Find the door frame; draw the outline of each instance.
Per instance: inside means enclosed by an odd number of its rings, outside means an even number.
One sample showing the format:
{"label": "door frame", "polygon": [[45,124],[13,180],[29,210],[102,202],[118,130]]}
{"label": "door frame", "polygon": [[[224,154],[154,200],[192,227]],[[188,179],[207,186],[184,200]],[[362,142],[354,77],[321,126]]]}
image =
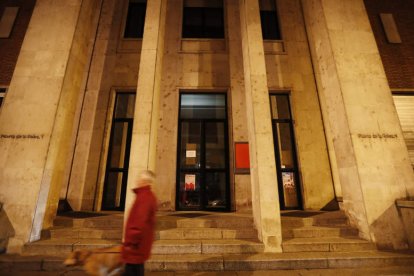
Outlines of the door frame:
{"label": "door frame", "polygon": [[[178,211],[203,211],[226,212],[230,211],[231,205],[230,172],[230,168],[229,164],[230,160],[229,153],[228,110],[227,102],[227,94],[225,91],[221,92],[217,91],[211,92],[200,92],[192,90],[190,91],[179,91],[178,118],[177,147],[176,170],[176,180],[175,184],[176,188],[176,192],[175,209]],[[196,95],[223,95],[225,100],[225,119],[181,119],[181,96],[186,94],[189,95],[195,94]],[[181,170],[181,127],[182,122],[200,122],[201,124],[200,159],[201,164],[200,169],[185,169]],[[223,122],[224,126],[225,169],[205,169],[205,124],[209,122]],[[225,172],[226,176],[226,183],[225,187],[226,191],[226,208],[208,208],[207,206],[205,190],[205,185],[206,173],[209,171]],[[200,182],[200,208],[180,208],[179,202],[180,196],[180,175],[181,171],[200,173],[201,177]]]}
{"label": "door frame", "polygon": [[[106,149],[103,153],[105,156],[105,164],[103,167],[103,175],[101,199],[99,203],[99,210],[112,211],[123,211],[125,207],[126,196],[128,175],[130,154],[131,144],[132,138],[133,122],[134,118],[115,118],[116,106],[118,97],[116,96],[128,94],[136,96],[136,91],[131,91],[127,90],[125,91],[114,91],[114,94],[110,112],[111,116],[109,120],[108,127],[108,131],[109,137]],[[111,147],[113,140],[114,131],[113,127],[116,122],[124,122],[128,123],[128,127],[126,141],[124,165],[124,169],[115,169],[111,170],[109,167],[111,163],[112,147]],[[107,189],[106,184],[109,172],[122,172],[122,185],[120,199],[120,206],[116,208],[104,208],[104,203]]]}
{"label": "door frame", "polygon": [[[280,207],[281,210],[303,210],[302,185],[299,176],[299,171],[297,154],[295,134],[294,131],[294,120],[292,114],[290,92],[280,93],[271,92],[269,95],[269,99],[273,96],[286,96],[288,100],[288,107],[290,119],[273,119],[272,114],[272,107],[270,105],[272,130],[274,147],[274,153],[276,161],[276,170],[278,186],[279,197]],[[288,123],[290,130],[290,137],[292,148],[293,159],[294,169],[281,168],[281,163],[279,149],[279,138],[276,132],[277,130],[274,126],[275,123]],[[282,172],[293,172],[294,176],[294,180],[296,184],[297,188],[297,193],[298,207],[286,207],[284,197]]]}

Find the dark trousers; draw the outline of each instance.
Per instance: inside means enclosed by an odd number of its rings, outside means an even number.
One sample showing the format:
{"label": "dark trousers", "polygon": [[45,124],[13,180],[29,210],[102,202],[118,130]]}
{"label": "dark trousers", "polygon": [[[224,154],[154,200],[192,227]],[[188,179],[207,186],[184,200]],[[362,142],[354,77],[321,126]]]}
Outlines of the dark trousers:
{"label": "dark trousers", "polygon": [[144,264],[125,264],[125,271],[123,275],[124,276],[144,276]]}

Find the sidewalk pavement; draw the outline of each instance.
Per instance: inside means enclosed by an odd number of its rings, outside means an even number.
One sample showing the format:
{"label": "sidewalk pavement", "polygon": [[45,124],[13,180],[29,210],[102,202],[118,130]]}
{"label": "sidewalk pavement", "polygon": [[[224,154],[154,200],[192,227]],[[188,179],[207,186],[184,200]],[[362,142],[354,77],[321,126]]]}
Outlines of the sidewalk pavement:
{"label": "sidewalk pavement", "polygon": [[[344,276],[357,275],[361,276],[368,275],[396,275],[403,276],[414,275],[414,263],[413,266],[380,267],[362,268],[332,269],[310,269],[288,270],[258,271],[235,271],[183,272],[177,271],[155,272],[147,272],[146,276],[188,276],[192,275],[199,276],[267,276],[306,276],[321,275]],[[73,276],[86,276],[81,267],[65,267],[62,262],[62,258],[46,256],[26,256],[7,254],[0,254],[0,276],[52,276],[56,275]]]}
{"label": "sidewalk pavement", "polygon": [[[410,276],[414,275],[414,271],[405,267],[389,267],[385,268],[341,269],[322,269],[300,270],[289,270],[267,271],[238,271],[228,272],[224,271],[212,272],[146,272],[145,276],[313,276],[317,275],[326,276],[353,276],[357,275],[361,276],[370,275],[380,276],[381,275],[388,276],[392,275],[405,276]],[[9,276],[89,276],[82,271],[71,270],[61,271],[7,271],[5,272],[0,270],[0,275]]]}

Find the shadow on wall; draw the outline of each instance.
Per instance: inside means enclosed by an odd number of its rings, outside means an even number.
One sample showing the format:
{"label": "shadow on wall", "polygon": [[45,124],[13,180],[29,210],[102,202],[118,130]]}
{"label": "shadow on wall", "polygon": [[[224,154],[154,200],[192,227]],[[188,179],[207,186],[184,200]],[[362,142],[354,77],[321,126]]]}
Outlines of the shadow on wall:
{"label": "shadow on wall", "polygon": [[337,198],[332,199],[330,202],[328,202],[322,209],[321,207],[321,211],[335,211],[340,210],[339,203]]}
{"label": "shadow on wall", "polygon": [[[404,212],[405,217],[397,208],[396,204],[392,204],[391,206],[386,209],[386,211],[371,224],[370,227],[375,239],[378,249],[389,250],[405,250],[409,248],[409,243],[410,235],[413,239],[414,225],[414,209],[409,209],[410,213]],[[413,246],[413,241],[411,241],[411,246]]]}
{"label": "shadow on wall", "polygon": [[409,247],[412,250],[414,250],[414,200],[404,200],[398,201],[399,200],[395,201],[397,202],[398,213],[401,219],[404,226],[405,232],[406,235],[408,239]]}
{"label": "shadow on wall", "polygon": [[0,254],[2,254],[6,252],[9,238],[14,236],[15,234],[14,228],[13,228],[11,223],[3,209],[3,203],[0,202],[0,226],[1,224],[0,231]]}

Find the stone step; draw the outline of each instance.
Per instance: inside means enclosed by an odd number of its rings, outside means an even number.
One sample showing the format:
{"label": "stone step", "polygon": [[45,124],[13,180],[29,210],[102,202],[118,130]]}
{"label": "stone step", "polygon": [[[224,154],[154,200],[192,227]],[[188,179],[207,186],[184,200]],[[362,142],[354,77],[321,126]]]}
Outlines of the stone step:
{"label": "stone step", "polygon": [[[247,257],[247,263],[239,266],[244,267],[252,264],[256,267],[269,267],[269,269],[251,271],[255,268],[240,269],[236,269],[236,260],[215,255],[218,262],[218,269],[206,271],[199,267],[208,266],[204,260],[204,264],[197,263],[195,259],[185,261],[180,267],[185,267],[187,271],[183,271],[177,272],[166,268],[160,259],[157,263],[152,260],[146,264],[147,275],[203,275],[207,276],[228,275],[335,275],[413,275],[414,271],[414,266],[406,263],[414,260],[403,256],[401,259],[396,253],[389,256],[362,256],[363,260],[361,267],[355,258],[350,259],[343,255],[326,257],[325,262],[319,263],[319,258],[312,262],[313,257],[300,257],[294,256],[281,260],[277,259],[275,264],[271,264],[271,257],[267,261],[268,266],[264,262],[260,263],[251,256]],[[0,256],[0,275],[85,275],[80,266],[70,267],[65,267],[63,263],[64,257],[36,256],[25,256],[4,254]],[[167,267],[180,266],[176,262],[167,262]],[[368,262],[380,264],[376,266],[370,266]],[[214,263],[210,261],[210,267],[214,267]],[[282,268],[271,269],[270,267],[281,267]],[[148,271],[150,267],[154,271]],[[233,271],[222,271],[231,269]],[[397,265],[392,263],[402,263]],[[201,270],[204,272],[196,272]]]}
{"label": "stone step", "polygon": [[250,271],[255,270],[302,269],[349,268],[399,266],[413,266],[414,262],[414,255],[388,252],[321,252],[316,255],[311,252],[301,252],[299,253],[270,253],[248,254],[229,254],[225,255],[215,254],[208,254],[166,255],[152,255],[151,259],[146,263],[146,269],[153,271],[234,271],[246,270]]}
{"label": "stone step", "polygon": [[176,221],[177,228],[221,228],[236,229],[243,228],[249,225],[253,225],[253,218],[225,217],[215,217],[208,219],[180,219]]}
{"label": "stone step", "polygon": [[221,240],[159,240],[154,243],[152,250],[152,254],[162,254],[166,255],[173,254],[233,254],[256,253],[263,252],[264,248],[263,244],[256,240],[233,240],[223,239]]}
{"label": "stone step", "polygon": [[75,228],[123,228],[123,216],[104,216],[93,218],[71,218],[59,216],[54,219],[53,225],[55,226]]}
{"label": "stone step", "polygon": [[[187,213],[180,215],[180,212],[176,213],[162,213],[157,216],[157,223],[160,228],[191,228],[198,227],[221,228],[241,228],[247,225],[253,225],[253,218],[249,215],[240,215],[236,213],[224,214],[217,215],[217,214],[206,213],[201,216],[190,218],[186,217]],[[296,211],[282,215],[281,219],[283,227],[296,227],[324,225],[347,225],[348,221],[343,212],[313,212],[317,215],[306,216],[308,212],[302,212]],[[54,226],[61,226],[79,228],[92,227],[122,227],[123,223],[123,213],[113,214],[99,215],[95,217],[82,218],[62,216],[55,217]],[[297,214],[293,216],[288,214]]]}
{"label": "stone step", "polygon": [[[241,220],[233,219],[227,220],[221,219],[217,220],[191,219],[165,220],[157,220],[156,228],[162,230],[162,229],[181,228],[223,228],[234,229],[243,228],[247,225],[253,225],[253,220]],[[56,219],[54,223],[55,228],[63,227],[68,228],[123,228],[123,220],[108,220],[106,221],[102,219],[98,220],[94,220],[76,219],[72,220],[64,219]]]}
{"label": "stone step", "polygon": [[[205,218],[191,218],[163,215],[157,215],[157,229],[174,228],[201,228],[205,227],[210,228],[228,228],[233,229],[242,228],[248,225],[253,225],[253,220],[251,216],[242,216],[220,215],[206,215]],[[60,216],[56,217],[54,221],[54,226],[57,227],[84,228],[115,228],[123,226],[123,216],[119,215],[113,216],[104,216],[88,218],[75,218]]]}
{"label": "stone step", "polygon": [[251,228],[249,229],[232,229],[210,228],[174,228],[176,229],[162,230],[156,232],[156,239],[163,240],[190,240],[213,239],[257,239],[257,231]]}
{"label": "stone step", "polygon": [[38,255],[61,256],[65,256],[71,252],[76,250],[109,247],[115,246],[121,244],[121,240],[113,240],[91,239],[69,239],[53,239],[41,240],[27,244],[24,246],[22,254],[25,255]]}
{"label": "stone step", "polygon": [[286,240],[282,242],[283,252],[348,252],[367,251],[371,251],[376,250],[376,246],[371,242],[356,238],[350,238],[333,237],[329,238],[295,238],[290,240]]}
{"label": "stone step", "polygon": [[[233,254],[256,253],[263,252],[264,247],[263,244],[256,240],[246,240],[222,239],[220,240],[161,240],[155,241],[152,250],[153,254],[209,254]],[[52,239],[48,240],[42,240],[25,245],[23,252],[24,255],[37,255],[64,256],[75,250],[90,249],[115,246],[120,244],[120,240],[103,240],[99,239],[95,240],[65,239]]]}
{"label": "stone step", "polygon": [[[115,217],[111,216],[111,217],[102,218],[98,219],[77,219],[62,217],[56,217],[53,224],[56,229],[66,228],[71,229],[83,228],[100,229],[112,228],[123,229],[123,217]],[[171,220],[164,219],[157,221],[157,226],[156,224],[157,229],[168,229],[177,227],[177,219]]]}
{"label": "stone step", "polygon": [[122,235],[123,233],[122,228],[108,228],[104,229],[90,228],[53,228],[49,230],[49,234],[50,238],[55,239],[64,239],[69,238],[78,239],[101,239],[114,240],[112,239],[118,240],[122,239]]}
{"label": "stone step", "polygon": [[289,229],[282,229],[282,235],[283,239],[294,238],[310,238],[331,237],[346,237],[353,236],[358,237],[358,230],[350,227],[323,227],[309,226],[305,226],[305,227]]}
{"label": "stone step", "polygon": [[315,218],[313,222],[313,225],[316,226],[345,226],[349,225],[348,219],[345,217],[343,218]]}
{"label": "stone step", "polygon": [[281,219],[283,227],[291,228],[307,226],[342,226],[349,225],[347,216],[342,211],[326,212],[314,212],[294,211],[292,212],[288,212],[282,213]]}
{"label": "stone step", "polygon": [[281,218],[282,228],[289,229],[301,227],[312,226],[321,226],[342,227],[349,226],[347,218],[341,218],[327,219],[323,218],[319,219],[313,218]]}
{"label": "stone step", "polygon": [[282,217],[281,220],[282,228],[289,229],[308,226],[313,226],[313,219],[311,218],[286,218]]}

